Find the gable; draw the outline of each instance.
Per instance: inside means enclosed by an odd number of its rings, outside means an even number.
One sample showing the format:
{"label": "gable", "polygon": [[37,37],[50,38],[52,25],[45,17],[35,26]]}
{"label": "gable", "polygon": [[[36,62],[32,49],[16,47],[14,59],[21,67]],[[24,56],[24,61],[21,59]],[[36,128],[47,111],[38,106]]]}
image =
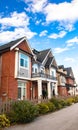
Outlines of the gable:
{"label": "gable", "polygon": [[20,43],[17,47],[18,48],[30,54],[32,54],[32,52],[28,45],[26,41],[24,39],[24,41]]}
{"label": "gable", "polygon": [[10,42],[1,46],[0,47],[0,54],[10,51],[14,50],[16,48],[22,49],[24,51],[28,52],[28,53],[33,55],[32,49],[31,48],[28,42],[27,41],[26,37],[21,37],[23,38],[20,38],[16,40]]}
{"label": "gable", "polygon": [[57,68],[57,64],[55,59],[54,57],[52,64],[54,66]]}

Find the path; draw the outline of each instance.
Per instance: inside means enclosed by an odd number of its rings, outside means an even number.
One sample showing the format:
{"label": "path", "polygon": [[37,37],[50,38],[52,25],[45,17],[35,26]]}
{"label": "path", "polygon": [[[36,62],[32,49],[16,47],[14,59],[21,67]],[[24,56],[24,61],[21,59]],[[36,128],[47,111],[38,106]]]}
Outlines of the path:
{"label": "path", "polygon": [[22,125],[17,125],[4,129],[7,130],[78,130],[78,103],[76,104],[75,104],[71,106],[58,111],[53,113],[38,117],[36,120],[31,123]]}

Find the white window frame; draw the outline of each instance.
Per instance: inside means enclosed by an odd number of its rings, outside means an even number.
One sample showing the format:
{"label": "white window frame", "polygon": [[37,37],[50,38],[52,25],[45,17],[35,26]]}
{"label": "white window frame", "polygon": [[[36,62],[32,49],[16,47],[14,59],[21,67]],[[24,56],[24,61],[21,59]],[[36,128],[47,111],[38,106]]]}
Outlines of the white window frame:
{"label": "white window frame", "polygon": [[[25,98],[26,100],[26,93],[27,95],[26,88],[26,82],[24,82],[18,81],[18,88],[21,88],[21,97],[17,99],[19,100],[23,100]],[[25,92],[24,90],[25,88]]]}
{"label": "white window frame", "polygon": [[37,64],[33,64],[32,68],[33,68],[32,74],[33,73],[38,73],[38,69]]}
{"label": "white window frame", "polygon": [[[29,57],[23,53],[19,53],[19,64],[20,68],[28,69],[29,67]],[[23,55],[28,59],[26,59],[22,57],[22,58],[24,61],[24,66],[21,66],[21,62],[20,64],[21,60],[20,62],[21,59],[21,55]],[[27,63],[27,68],[25,65],[25,60]]]}

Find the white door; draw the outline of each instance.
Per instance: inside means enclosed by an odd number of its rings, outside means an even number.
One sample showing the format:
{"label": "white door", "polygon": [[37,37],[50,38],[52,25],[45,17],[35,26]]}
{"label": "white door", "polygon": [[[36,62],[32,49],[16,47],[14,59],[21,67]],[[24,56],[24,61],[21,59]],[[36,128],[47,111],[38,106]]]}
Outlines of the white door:
{"label": "white door", "polygon": [[21,100],[25,99],[26,97],[26,83],[24,82],[18,82],[18,99]]}

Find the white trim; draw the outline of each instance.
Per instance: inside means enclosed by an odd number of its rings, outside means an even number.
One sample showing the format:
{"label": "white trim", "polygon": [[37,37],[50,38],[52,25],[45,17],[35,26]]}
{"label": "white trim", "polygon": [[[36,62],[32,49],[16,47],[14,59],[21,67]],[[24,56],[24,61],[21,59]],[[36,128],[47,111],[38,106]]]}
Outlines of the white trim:
{"label": "white trim", "polygon": [[51,63],[52,64],[54,60],[54,55],[53,58],[49,66],[50,67],[51,67]]}
{"label": "white trim", "polygon": [[41,78],[37,77],[35,78],[31,78],[31,81],[35,81],[40,80],[50,82],[56,83],[57,81],[58,80],[53,80],[45,78],[39,77]]}
{"label": "white trim", "polygon": [[15,54],[15,79],[17,77],[18,67],[18,54],[19,56],[18,51],[16,51]]}
{"label": "white trim", "polygon": [[25,36],[24,38],[11,47],[10,50],[12,50],[17,46],[23,41],[25,40],[26,41],[29,48],[32,54],[33,55],[34,55],[30,46]]}
{"label": "white trim", "polygon": [[27,78],[18,76],[15,78],[22,80],[20,79],[25,80],[31,80],[31,78]]}
{"label": "white trim", "polygon": [[21,82],[27,83],[27,80],[23,80],[19,79],[16,81]]}
{"label": "white trim", "polygon": [[[19,70],[21,68],[25,69],[25,70],[28,70],[29,69],[29,63],[31,63],[29,62],[29,56],[23,53],[19,52]],[[20,65],[20,61],[22,59],[24,60],[24,66],[22,66]],[[25,60],[28,63],[28,66],[27,67],[25,67]],[[23,57],[21,58],[21,54],[24,55],[26,58],[23,58]],[[26,58],[27,58],[27,59]]]}
{"label": "white trim", "polygon": [[50,49],[43,61],[42,63],[43,65],[45,61],[50,52],[52,53],[51,50],[52,49]]}
{"label": "white trim", "polygon": [[25,39],[31,52],[32,54],[33,56],[34,54],[30,45],[27,39],[28,38]]}
{"label": "white trim", "polygon": [[[18,100],[24,100],[22,99],[25,98],[26,100],[27,96],[27,86],[26,82],[20,81],[18,81],[18,88],[21,88],[21,95],[20,99],[18,97]],[[20,84],[19,86],[19,83],[23,83],[22,87]],[[25,97],[23,97],[24,95],[23,94],[25,93]],[[24,90],[25,88],[25,91]]]}
{"label": "white trim", "polygon": [[23,41],[27,39],[24,37],[24,38],[11,47],[10,50],[12,50],[17,46]]}

